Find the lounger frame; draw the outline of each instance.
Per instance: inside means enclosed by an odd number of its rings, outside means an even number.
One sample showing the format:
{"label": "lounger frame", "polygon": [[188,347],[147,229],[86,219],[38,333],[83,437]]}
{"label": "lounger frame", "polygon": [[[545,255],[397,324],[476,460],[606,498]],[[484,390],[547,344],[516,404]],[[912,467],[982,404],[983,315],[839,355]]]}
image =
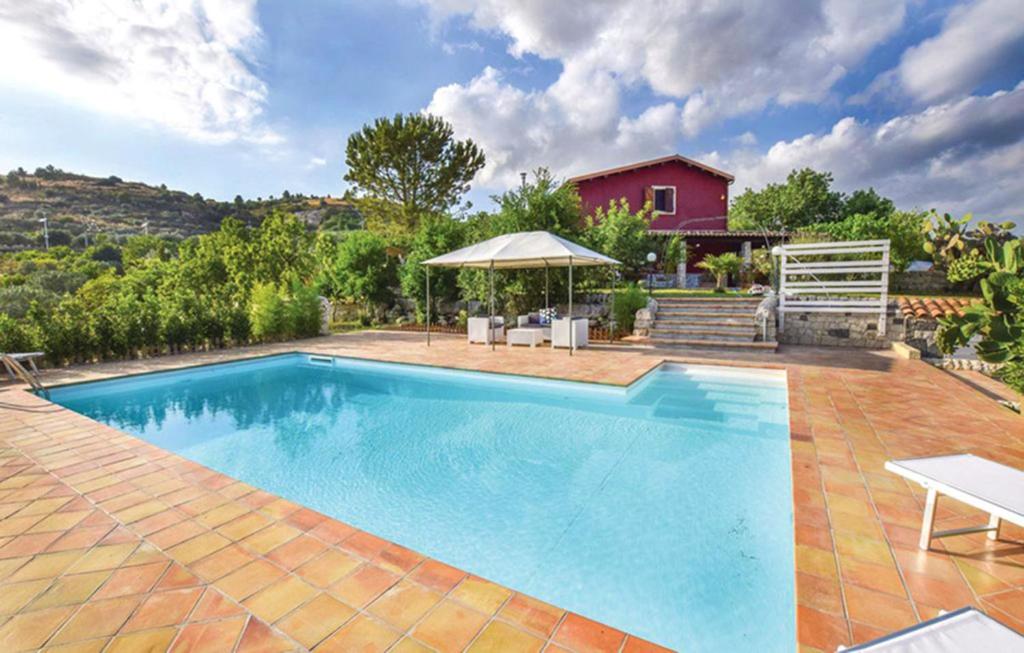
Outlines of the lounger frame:
{"label": "lounger frame", "polygon": [[[919,548],[929,550],[932,539],[982,532],[986,532],[989,540],[998,540],[1001,521],[1005,520],[1024,527],[1024,515],[1011,511],[971,494],[945,484],[927,476],[910,470],[899,465],[900,461],[887,461],[884,466],[886,470],[919,484],[927,490],[926,502],[919,541]],[[935,531],[934,526],[936,509],[940,495],[944,495],[988,513],[990,516],[987,525]]]}

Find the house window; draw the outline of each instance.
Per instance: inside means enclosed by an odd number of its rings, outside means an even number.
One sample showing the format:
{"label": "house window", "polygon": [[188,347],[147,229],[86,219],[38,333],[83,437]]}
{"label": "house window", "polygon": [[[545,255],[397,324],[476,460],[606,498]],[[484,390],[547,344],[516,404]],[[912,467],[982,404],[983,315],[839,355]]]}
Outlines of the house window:
{"label": "house window", "polygon": [[675,214],[676,210],[676,190],[674,186],[653,186],[654,196],[654,211],[660,214]]}

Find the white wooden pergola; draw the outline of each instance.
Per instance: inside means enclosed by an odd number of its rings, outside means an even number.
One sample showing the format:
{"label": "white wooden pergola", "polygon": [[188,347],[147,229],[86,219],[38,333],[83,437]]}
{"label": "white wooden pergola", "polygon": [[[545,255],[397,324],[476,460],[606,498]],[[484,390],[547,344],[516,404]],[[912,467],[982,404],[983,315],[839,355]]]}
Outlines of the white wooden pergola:
{"label": "white wooden pergola", "polygon": [[[545,231],[507,233],[421,262],[426,268],[426,298],[427,302],[426,329],[428,347],[430,343],[430,267],[487,269],[489,273],[489,317],[493,326],[494,310],[494,269],[545,269],[545,306],[548,307],[548,291],[547,277],[550,267],[567,267],[569,284],[569,319],[572,319],[573,295],[573,267],[613,266],[620,265],[619,261]],[[572,356],[573,348],[571,341],[569,351]],[[491,345],[494,350],[494,339],[490,338]],[[570,327],[570,339],[573,331]]]}

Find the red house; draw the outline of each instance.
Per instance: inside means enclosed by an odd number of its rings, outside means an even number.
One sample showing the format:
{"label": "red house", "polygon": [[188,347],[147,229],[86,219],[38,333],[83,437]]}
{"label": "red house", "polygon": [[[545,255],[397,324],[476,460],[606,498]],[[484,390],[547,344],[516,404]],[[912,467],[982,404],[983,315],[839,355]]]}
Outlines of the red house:
{"label": "red house", "polygon": [[584,215],[592,215],[598,207],[607,208],[610,201],[626,199],[633,211],[650,202],[655,212],[649,231],[657,235],[667,237],[678,234],[685,239],[691,252],[686,266],[689,270],[707,254],[717,254],[730,251],[740,254],[749,253],[749,248],[765,247],[765,237],[775,242],[782,234],[766,234],[755,231],[728,231],[729,186],[735,181],[733,175],[677,154],[582,175],[569,179],[577,188],[582,201]]}

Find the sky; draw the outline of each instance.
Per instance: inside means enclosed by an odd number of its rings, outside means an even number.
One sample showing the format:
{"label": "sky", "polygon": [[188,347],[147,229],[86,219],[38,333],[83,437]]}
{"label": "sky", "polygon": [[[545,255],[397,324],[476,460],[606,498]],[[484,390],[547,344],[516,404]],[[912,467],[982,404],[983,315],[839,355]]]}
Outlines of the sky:
{"label": "sky", "polygon": [[349,134],[379,116],[426,111],[448,119],[459,138],[473,138],[488,159],[468,198],[478,210],[492,208],[490,197],[518,183],[520,172],[546,167],[561,178],[678,152],[735,174],[734,194],[784,179],[791,169],[807,166],[832,172],[840,191],[872,186],[904,208],[930,209],[991,219],[1024,218],[1024,15],[1019,0],[930,1],[926,0],[578,0],[162,0],[0,0],[0,170],[51,164],[67,170],[148,182],[224,200],[298,192],[339,195],[345,191],[344,147]]}

